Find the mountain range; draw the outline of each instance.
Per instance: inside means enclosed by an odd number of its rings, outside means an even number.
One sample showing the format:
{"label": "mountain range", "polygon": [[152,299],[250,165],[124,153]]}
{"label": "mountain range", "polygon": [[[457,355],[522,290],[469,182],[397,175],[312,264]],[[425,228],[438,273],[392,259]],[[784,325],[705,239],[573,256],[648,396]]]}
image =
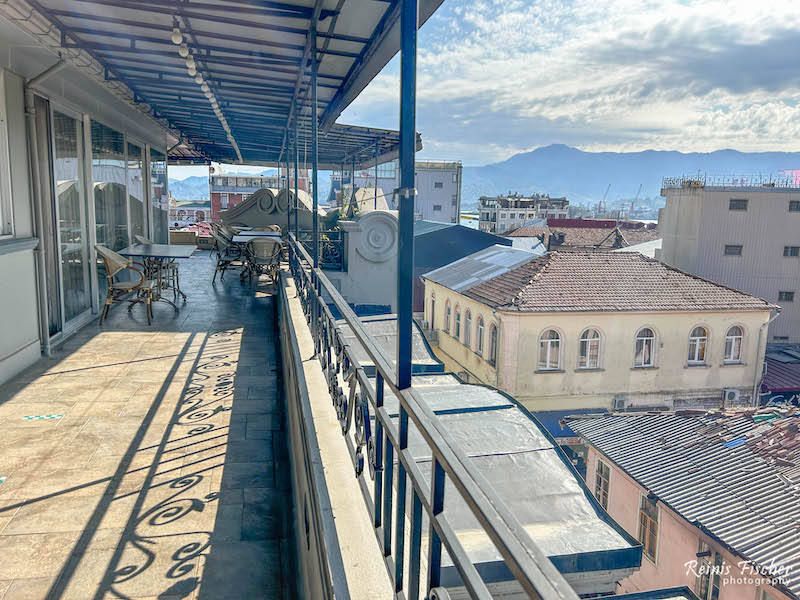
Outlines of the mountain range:
{"label": "mountain range", "polygon": [[607,152],[587,152],[561,144],[555,144],[515,155],[502,162],[476,167],[464,167],[462,176],[462,210],[476,210],[478,197],[518,192],[522,194],[545,193],[555,197],[566,196],[572,204],[593,204],[601,200],[608,188],[607,203],[634,199],[641,184],[641,200],[656,200],[660,195],[662,177],[703,174],[714,175],[778,175],[783,170],[800,169],[800,153],[772,152],[746,153],[733,150],[722,150],[706,153],[683,153],[675,151]]}
{"label": "mountain range", "polygon": [[[774,152],[745,153],[734,150],[722,150],[706,153],[683,153],[675,151],[607,152],[588,152],[564,145],[555,144],[515,155],[504,161],[483,166],[464,167],[462,182],[462,210],[475,210],[479,196],[494,196],[516,191],[522,194],[545,193],[555,197],[566,196],[572,204],[592,205],[602,199],[608,188],[606,203],[610,205],[636,198],[640,186],[639,204],[655,206],[664,205],[660,195],[662,177],[703,174],[714,175],[779,175],[781,171],[800,169],[800,153]],[[169,179],[170,191],[177,200],[195,200],[208,199],[208,178],[193,176],[182,180]],[[319,178],[320,199],[327,198],[331,173],[322,171]],[[266,170],[258,174],[266,175],[275,174],[276,170]],[[231,176],[239,173],[224,173]]]}

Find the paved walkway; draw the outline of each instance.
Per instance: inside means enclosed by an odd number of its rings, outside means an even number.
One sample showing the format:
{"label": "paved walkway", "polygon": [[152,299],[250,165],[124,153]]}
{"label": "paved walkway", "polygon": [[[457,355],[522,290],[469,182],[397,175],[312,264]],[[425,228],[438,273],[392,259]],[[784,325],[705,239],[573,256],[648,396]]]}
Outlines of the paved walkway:
{"label": "paved walkway", "polygon": [[159,302],[152,327],[146,325],[143,305],[136,306],[130,315],[123,305],[116,306],[101,329],[95,321],[0,391],[0,600],[59,598],[87,600],[106,598],[211,599],[293,598],[290,483],[271,288],[255,290],[239,283],[238,273],[229,272],[224,282],[211,286],[213,265],[208,252],[199,252],[181,263],[181,279],[189,298],[179,313]]}

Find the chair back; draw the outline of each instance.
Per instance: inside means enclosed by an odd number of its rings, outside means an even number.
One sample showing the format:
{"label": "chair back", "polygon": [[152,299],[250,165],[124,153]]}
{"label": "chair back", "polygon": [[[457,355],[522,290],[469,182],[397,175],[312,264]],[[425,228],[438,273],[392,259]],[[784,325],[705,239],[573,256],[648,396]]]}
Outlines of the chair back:
{"label": "chair back", "polygon": [[134,234],[134,238],[138,244],[154,244],[155,242],[139,234]]}
{"label": "chair back", "polygon": [[215,231],[211,231],[210,233],[215,242],[216,249],[218,254],[224,253],[230,245],[231,242]]}
{"label": "chair back", "polygon": [[270,260],[280,256],[283,247],[279,241],[267,238],[254,238],[248,242],[248,245],[251,256],[257,259],[266,260]]}
{"label": "chair back", "polygon": [[126,268],[131,264],[131,260],[99,244],[95,244],[95,249],[104,262],[107,278],[111,279],[120,271]]}

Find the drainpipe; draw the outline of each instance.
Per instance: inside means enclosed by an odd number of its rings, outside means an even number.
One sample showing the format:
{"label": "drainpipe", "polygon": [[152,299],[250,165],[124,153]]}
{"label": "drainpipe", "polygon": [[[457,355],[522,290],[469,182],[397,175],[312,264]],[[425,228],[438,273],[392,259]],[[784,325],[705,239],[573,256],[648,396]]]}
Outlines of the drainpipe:
{"label": "drainpipe", "polygon": [[781,314],[781,307],[777,307],[776,312],[770,319],[761,326],[759,332],[754,380],[753,393],[751,397],[751,404],[755,406],[757,397],[758,389],[760,383],[761,377],[759,373],[759,366],[763,374],[763,361],[758,360],[760,353],[761,343],[765,329],[767,328],[769,324],[775,320]]}
{"label": "drainpipe", "polygon": [[59,61],[26,83],[24,87],[24,102],[28,142],[29,161],[31,172],[31,188],[34,212],[35,232],[39,240],[37,247],[35,248],[38,301],[42,355],[51,356],[51,348],[49,330],[49,315],[47,301],[47,290],[45,252],[43,243],[44,231],[44,221],[42,203],[42,191],[39,167],[38,148],[36,132],[34,93],[34,88],[52,75],[64,68],[67,64],[59,58]]}

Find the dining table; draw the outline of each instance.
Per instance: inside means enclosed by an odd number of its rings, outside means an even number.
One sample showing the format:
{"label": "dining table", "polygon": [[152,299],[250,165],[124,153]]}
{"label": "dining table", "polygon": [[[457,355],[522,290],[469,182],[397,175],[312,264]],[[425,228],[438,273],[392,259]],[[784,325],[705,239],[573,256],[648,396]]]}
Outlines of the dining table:
{"label": "dining table", "polygon": [[[150,273],[154,274],[157,283],[154,300],[162,300],[170,304],[178,311],[178,307],[173,302],[166,298],[162,297],[161,292],[163,288],[163,270],[171,260],[190,258],[196,249],[197,245],[147,244],[136,243],[117,251],[121,255],[132,258],[141,258],[145,261],[145,265]],[[176,284],[175,291],[186,300],[187,296]]]}

